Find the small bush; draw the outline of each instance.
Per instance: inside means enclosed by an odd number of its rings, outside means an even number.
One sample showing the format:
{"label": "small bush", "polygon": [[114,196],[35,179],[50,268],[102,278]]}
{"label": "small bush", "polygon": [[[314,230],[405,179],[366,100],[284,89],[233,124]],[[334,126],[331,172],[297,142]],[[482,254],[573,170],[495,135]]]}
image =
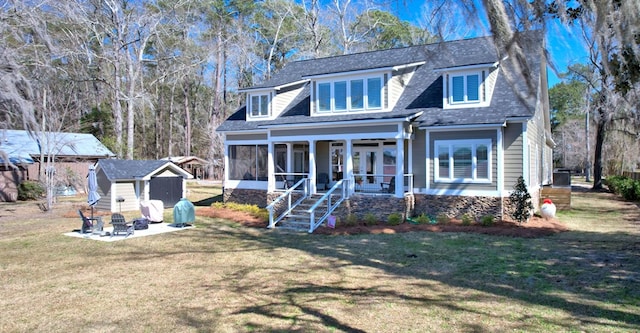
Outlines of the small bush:
{"label": "small bush", "polygon": [[402,215],[399,213],[391,213],[387,218],[387,224],[393,226],[398,225],[402,223]]}
{"label": "small bush", "polygon": [[480,221],[481,225],[484,226],[490,226],[494,224],[495,218],[493,215],[489,214],[484,216],[483,216]]}
{"label": "small bush", "polygon": [[442,213],[440,214],[438,214],[436,218],[437,223],[442,224],[446,224],[451,221],[450,220],[450,219],[446,214]]}
{"label": "small bush", "polygon": [[372,213],[367,213],[364,217],[364,221],[366,225],[374,225],[378,224],[378,218]]}
{"label": "small bush", "polygon": [[529,193],[525,183],[524,179],[521,175],[514,186],[514,189],[510,195],[511,202],[514,206],[512,211],[511,216],[520,223],[528,221],[532,214],[534,208],[531,200],[531,196]]}
{"label": "small bush", "polygon": [[462,225],[467,226],[471,225],[474,220],[472,216],[470,214],[466,213],[464,214],[463,214],[461,218],[462,224]]}
{"label": "small bush", "polygon": [[354,226],[358,224],[358,219],[356,215],[354,214],[351,214],[347,215],[344,221],[344,225],[347,226]]}
{"label": "small bush", "polygon": [[416,219],[414,220],[420,224],[425,224],[432,223],[433,221],[433,219],[429,216],[424,213],[415,218]]}
{"label": "small bush", "polygon": [[40,183],[33,181],[23,181],[18,188],[18,200],[37,200],[41,198],[45,195],[45,188]]}

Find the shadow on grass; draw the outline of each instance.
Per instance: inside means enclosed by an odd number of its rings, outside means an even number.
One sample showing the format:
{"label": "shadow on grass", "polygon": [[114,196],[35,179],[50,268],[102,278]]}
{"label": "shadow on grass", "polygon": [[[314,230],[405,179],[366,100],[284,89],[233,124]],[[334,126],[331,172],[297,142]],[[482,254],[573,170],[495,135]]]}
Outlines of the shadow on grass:
{"label": "shadow on grass", "polygon": [[223,202],[223,197],[221,194],[209,198],[203,199],[192,203],[196,206],[206,206],[206,207],[210,206],[215,202]]}
{"label": "shadow on grass", "polygon": [[[205,252],[214,255],[228,255],[232,259],[235,252],[255,252],[255,256],[283,248],[293,249],[311,255],[315,262],[323,262],[325,269],[339,271],[344,266],[361,266],[383,271],[399,278],[411,278],[417,280],[413,287],[382,285],[364,290],[346,288],[337,284],[326,284],[318,281],[301,283],[270,291],[263,300],[270,300],[259,304],[248,304],[236,309],[235,314],[254,314],[291,321],[291,310],[285,317],[279,310],[286,307],[296,308],[294,321],[303,326],[312,318],[323,325],[345,331],[359,331],[328,311],[318,310],[313,300],[333,299],[360,300],[380,297],[391,302],[407,302],[416,307],[438,307],[444,311],[461,312],[474,312],[482,316],[513,324],[509,329],[538,331],[551,325],[566,331],[573,331],[577,329],[609,331],[614,326],[617,330],[640,331],[640,313],[635,312],[640,296],[640,246],[636,235],[623,232],[600,233],[581,231],[571,231],[556,236],[534,239],[509,238],[474,234],[417,232],[402,234],[339,236],[314,235],[250,229],[226,224],[223,230],[217,222],[201,225],[197,234],[177,234],[172,237],[184,237],[184,251]],[[512,299],[514,304],[535,308],[532,315],[524,310],[512,314],[508,304],[496,312],[475,306],[456,293],[461,290],[475,290],[492,305],[501,299]],[[232,278],[236,294],[262,293],[255,281],[243,279],[247,272]],[[271,267],[248,267],[254,276],[264,269],[265,278],[273,278]],[[441,294],[443,284],[452,287],[447,298],[433,297]],[[254,323],[263,331],[274,331],[280,329],[263,323]],[[309,267],[301,266],[295,267],[296,271],[318,269],[311,261]],[[540,308],[550,309],[549,315],[540,315]],[[466,328],[482,331],[493,327],[470,327]],[[160,256],[172,253],[155,253]],[[471,322],[462,325],[478,325]],[[219,246],[212,245],[215,239]]]}

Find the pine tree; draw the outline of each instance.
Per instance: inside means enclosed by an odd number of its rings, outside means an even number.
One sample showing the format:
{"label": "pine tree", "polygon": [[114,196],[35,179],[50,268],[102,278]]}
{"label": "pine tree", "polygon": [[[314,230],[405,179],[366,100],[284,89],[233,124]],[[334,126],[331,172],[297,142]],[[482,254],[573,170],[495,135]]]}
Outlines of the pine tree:
{"label": "pine tree", "polygon": [[510,194],[510,198],[511,202],[514,206],[513,208],[514,210],[511,215],[515,219],[520,223],[527,222],[530,217],[534,207],[531,202],[531,196],[528,191],[523,177],[521,175],[514,186],[514,191]]}

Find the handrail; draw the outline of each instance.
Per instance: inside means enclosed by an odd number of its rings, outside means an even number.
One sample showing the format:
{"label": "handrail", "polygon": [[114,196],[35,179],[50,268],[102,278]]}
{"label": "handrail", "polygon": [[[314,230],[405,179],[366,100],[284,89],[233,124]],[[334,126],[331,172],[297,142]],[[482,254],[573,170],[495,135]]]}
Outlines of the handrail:
{"label": "handrail", "polygon": [[[305,199],[309,196],[309,191],[310,187],[308,178],[302,178],[298,182],[288,189],[265,208],[269,211],[269,224],[267,228],[274,228],[277,223],[279,222],[298,205]],[[288,202],[287,209],[280,215],[274,219],[274,211],[279,203],[285,199],[286,198]],[[292,196],[293,192],[297,190],[301,185],[303,188],[303,195],[296,202],[292,204]]]}
{"label": "handrail", "polygon": [[[317,201],[311,208],[306,211],[310,214],[310,224],[309,233],[311,233],[320,226],[337,207],[347,198],[348,194],[348,180],[344,179],[339,181],[319,199]],[[326,201],[327,203],[327,210],[325,214],[316,221],[315,220],[315,210]],[[341,190],[341,194],[339,198],[332,205],[332,195],[339,187]]]}

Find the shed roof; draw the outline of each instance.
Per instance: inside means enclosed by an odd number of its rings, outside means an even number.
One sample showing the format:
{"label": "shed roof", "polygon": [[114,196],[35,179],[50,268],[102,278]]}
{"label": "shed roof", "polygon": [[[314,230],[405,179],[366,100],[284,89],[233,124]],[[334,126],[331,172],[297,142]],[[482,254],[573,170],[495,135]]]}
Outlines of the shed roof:
{"label": "shed roof", "polygon": [[171,162],[166,160],[132,160],[110,159],[100,159],[97,164],[97,168],[103,172],[110,181],[121,180],[130,180],[149,179],[156,174],[161,171],[168,168],[176,172],[185,178],[193,178],[193,176],[188,172]]}

